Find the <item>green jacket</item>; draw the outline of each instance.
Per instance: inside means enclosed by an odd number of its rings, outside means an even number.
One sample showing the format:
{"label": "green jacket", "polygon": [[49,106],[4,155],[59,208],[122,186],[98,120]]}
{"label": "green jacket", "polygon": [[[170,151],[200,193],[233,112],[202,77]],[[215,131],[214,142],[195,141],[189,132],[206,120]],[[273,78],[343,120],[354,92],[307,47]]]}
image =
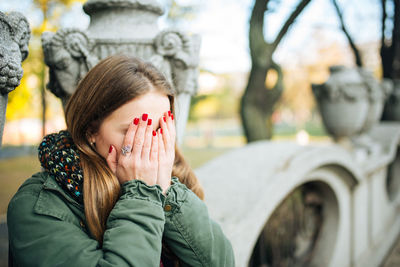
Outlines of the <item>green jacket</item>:
{"label": "green jacket", "polygon": [[104,266],[160,266],[162,240],[164,236],[164,241],[181,261],[183,266],[234,266],[234,258],[232,248],[218,224],[210,219],[205,204],[190,190],[174,176],[165,198],[159,186],[149,186],[138,180],[133,180],[122,184],[122,194],[108,217],[102,247],[91,235],[86,226],[83,206],[77,202],[61,188],[51,175],[46,172],[41,172],[35,174],[24,183],[9,203],[7,217],[9,232],[10,248],[13,266],[71,266],[75,267]]}

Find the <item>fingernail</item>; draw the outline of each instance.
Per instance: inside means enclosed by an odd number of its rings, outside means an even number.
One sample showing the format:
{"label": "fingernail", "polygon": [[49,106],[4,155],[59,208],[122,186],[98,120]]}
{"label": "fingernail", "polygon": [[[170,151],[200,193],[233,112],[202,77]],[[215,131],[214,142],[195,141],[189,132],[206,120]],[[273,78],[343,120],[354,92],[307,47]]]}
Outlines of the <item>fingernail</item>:
{"label": "fingernail", "polygon": [[153,130],[152,134],[154,135],[152,136],[156,136],[156,131]]}
{"label": "fingernail", "polygon": [[166,121],[166,117],[164,115],[163,119],[165,123]]}
{"label": "fingernail", "polygon": [[114,148],[110,145],[109,149],[109,153],[111,153],[113,149]]}
{"label": "fingernail", "polygon": [[163,132],[163,129],[161,127],[160,131],[162,135]]}
{"label": "fingernail", "polygon": [[137,125],[138,125],[139,121],[139,118],[135,118],[134,120],[134,124]]}
{"label": "fingernail", "polygon": [[168,116],[171,116],[171,111],[168,111]]}
{"label": "fingernail", "polygon": [[174,120],[174,116],[175,115],[171,114],[171,119]]}
{"label": "fingernail", "polygon": [[142,120],[145,121],[147,120],[148,116],[149,115],[144,113],[142,116]]}
{"label": "fingernail", "polygon": [[148,121],[147,125],[151,125],[152,123],[152,119],[148,119]]}

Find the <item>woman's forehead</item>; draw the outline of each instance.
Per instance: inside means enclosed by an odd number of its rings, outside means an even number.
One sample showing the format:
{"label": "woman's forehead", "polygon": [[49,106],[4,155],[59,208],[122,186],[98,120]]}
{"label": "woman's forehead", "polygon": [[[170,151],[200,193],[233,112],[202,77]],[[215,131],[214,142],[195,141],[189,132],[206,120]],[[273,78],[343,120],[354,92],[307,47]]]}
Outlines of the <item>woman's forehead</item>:
{"label": "woman's forehead", "polygon": [[129,101],[114,111],[110,115],[107,119],[112,120],[125,121],[130,121],[137,117],[141,117],[143,113],[148,114],[150,119],[156,120],[160,118],[166,111],[170,110],[170,104],[168,96],[160,93],[152,93],[150,92],[135,98]]}

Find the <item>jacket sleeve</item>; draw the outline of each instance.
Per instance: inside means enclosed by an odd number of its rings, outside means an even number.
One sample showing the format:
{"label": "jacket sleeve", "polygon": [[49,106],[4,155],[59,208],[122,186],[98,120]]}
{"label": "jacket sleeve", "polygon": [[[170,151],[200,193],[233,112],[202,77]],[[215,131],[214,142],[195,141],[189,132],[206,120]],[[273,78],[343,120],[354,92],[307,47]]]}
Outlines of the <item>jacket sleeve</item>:
{"label": "jacket sleeve", "polygon": [[223,233],[219,225],[209,217],[206,205],[190,190],[186,186],[179,182],[177,178],[173,176],[172,181],[173,183],[168,190],[164,208],[165,212],[165,220],[164,239],[168,246],[181,261],[184,266],[205,266],[209,267],[224,266],[234,266],[234,256],[231,244]]}
{"label": "jacket sleeve", "polygon": [[34,206],[38,198],[33,192],[23,192],[12,199],[8,209],[8,221],[10,246],[16,266],[160,266],[161,244],[165,221],[164,217],[163,204],[164,199],[159,186],[148,186],[137,179],[123,184],[122,189],[122,194],[110,214],[106,223],[106,230],[103,237],[103,245],[99,248],[99,243],[86,234],[80,227],[66,220],[55,217],[35,213]]}

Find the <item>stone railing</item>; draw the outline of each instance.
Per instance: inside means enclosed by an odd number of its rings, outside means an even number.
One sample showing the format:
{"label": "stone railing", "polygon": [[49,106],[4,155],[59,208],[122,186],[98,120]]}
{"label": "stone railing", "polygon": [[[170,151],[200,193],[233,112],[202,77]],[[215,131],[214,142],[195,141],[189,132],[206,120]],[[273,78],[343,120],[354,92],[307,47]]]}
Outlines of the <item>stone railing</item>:
{"label": "stone railing", "polygon": [[[400,123],[383,123],[373,128],[369,136],[381,145],[384,151],[380,154],[368,157],[364,160],[358,162],[355,154],[335,144],[302,146],[292,143],[256,142],[233,151],[209,162],[195,171],[205,189],[205,199],[212,217],[218,221],[233,244],[237,266],[248,266],[254,253],[259,238],[269,239],[264,234],[282,202],[300,189],[302,190],[303,214],[306,223],[315,225],[305,230],[317,235],[310,235],[314,241],[309,241],[299,232],[293,234],[290,240],[293,246],[292,261],[306,246],[310,258],[301,260],[304,265],[296,264],[290,266],[379,266],[391,247],[400,231],[400,155],[398,151],[400,140]],[[313,205],[319,206],[320,214],[306,212]],[[284,224],[286,218],[281,216],[280,224]],[[319,215],[318,232],[315,220]]]}

